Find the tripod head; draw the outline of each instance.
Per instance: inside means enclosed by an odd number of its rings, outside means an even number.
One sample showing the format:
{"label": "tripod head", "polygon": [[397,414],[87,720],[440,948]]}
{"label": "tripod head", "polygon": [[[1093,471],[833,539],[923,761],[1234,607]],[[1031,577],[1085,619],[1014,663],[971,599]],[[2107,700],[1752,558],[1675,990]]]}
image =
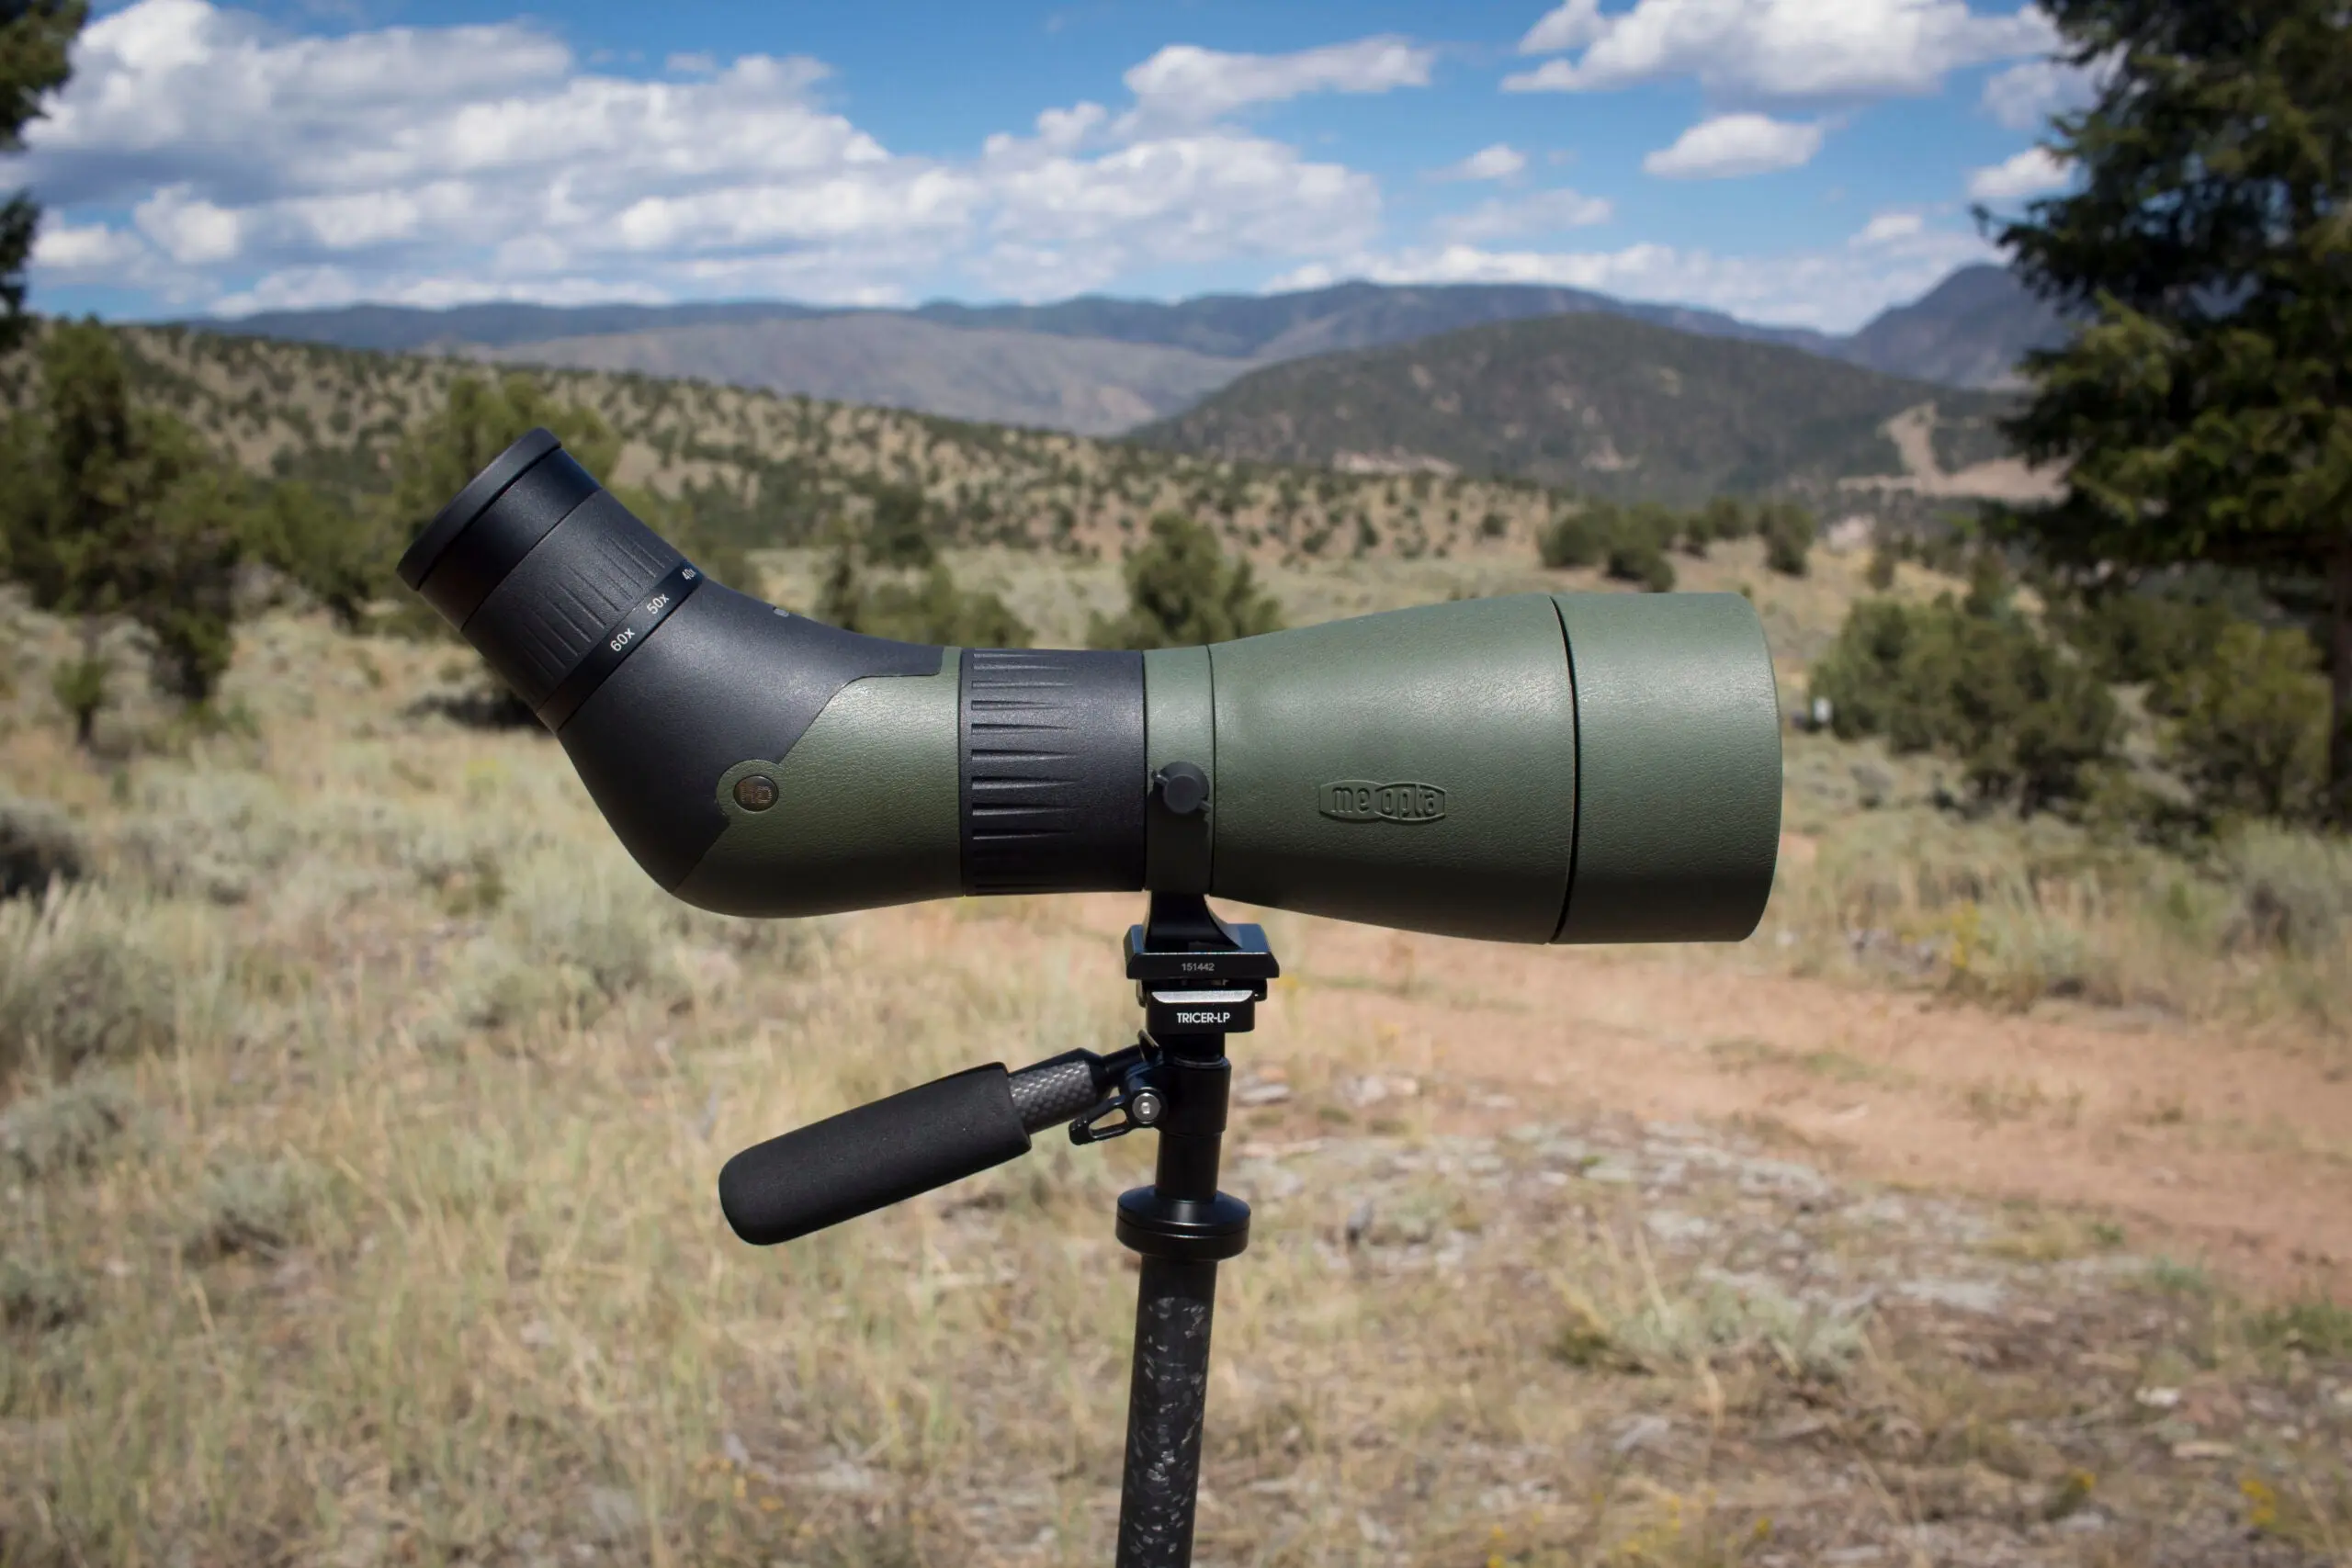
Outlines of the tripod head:
{"label": "tripod head", "polygon": [[[741,1239],[762,1247],[789,1241],[978,1173],[1029,1152],[1033,1134],[1066,1122],[1072,1144],[1095,1144],[1141,1129],[1159,1129],[1165,1137],[1199,1138],[1204,1130],[1188,1117],[1208,1087],[1197,1075],[1223,1063],[1224,1037],[1254,1029],[1254,1008],[1280,970],[1261,926],[1227,924],[1196,895],[1154,895],[1146,922],[1129,928],[1125,942],[1125,974],[1136,982],[1146,1021],[1135,1043],[1106,1055],[1077,1049],[1014,1071],[997,1062],[955,1074],[848,1111],[742,1151],[727,1163],[718,1180],[722,1211]],[[1186,1235],[1201,1216],[1148,1214],[1139,1209],[1136,1223]]]}

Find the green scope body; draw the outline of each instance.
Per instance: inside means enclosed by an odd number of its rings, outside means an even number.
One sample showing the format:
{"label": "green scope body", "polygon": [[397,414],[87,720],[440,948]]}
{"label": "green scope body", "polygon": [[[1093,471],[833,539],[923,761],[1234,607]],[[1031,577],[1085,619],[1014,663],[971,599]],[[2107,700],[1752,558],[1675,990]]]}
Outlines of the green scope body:
{"label": "green scope body", "polygon": [[554,732],[614,831],[653,880],[686,902],[735,916],[798,917],[961,895],[1128,890],[1192,893],[1387,927],[1515,942],[1739,941],[1754,929],[1770,892],[1779,842],[1781,748],[1774,674],[1754,608],[1739,594],[1531,593],[1426,605],[1199,647],[1138,652],[961,649],[907,644],[832,628],[713,582],[605,491],[540,429],[492,461],[411,545],[398,569]]}

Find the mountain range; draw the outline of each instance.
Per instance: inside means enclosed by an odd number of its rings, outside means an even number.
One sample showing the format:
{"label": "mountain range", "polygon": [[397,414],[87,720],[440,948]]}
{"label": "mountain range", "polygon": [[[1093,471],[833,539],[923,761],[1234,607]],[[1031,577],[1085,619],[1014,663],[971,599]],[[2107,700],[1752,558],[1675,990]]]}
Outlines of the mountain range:
{"label": "mountain range", "polygon": [[1984,265],[1959,270],[1920,300],[1887,310],[1849,336],[1747,322],[1716,311],[1629,301],[1575,288],[1519,285],[1387,286],[1363,282],[1272,295],[1211,295],[1172,303],[1088,297],[1036,306],[933,303],[909,310],[829,309],[776,301],[565,307],[496,302],[437,310],[373,305],[185,321],[202,330],[384,351],[419,351],[497,363],[646,373],[1001,423],[1105,435],[1166,419],[1270,367],[1523,321],[1587,316],[1617,318],[1688,335],[1786,348],[1905,378],[1965,389],[2007,386],[2020,354],[2063,336],[2062,321],[2000,268]]}
{"label": "mountain range", "polygon": [[2016,367],[2028,351],[2056,345],[2068,334],[2064,316],[2024,288],[2007,269],[1980,264],[1955,271],[1926,296],[1910,305],[1884,311],[1839,344],[1833,356],[1892,375],[1964,388],[2011,390],[2023,384]]}
{"label": "mountain range", "polygon": [[[1131,441],[1186,453],[1357,471],[1432,471],[1486,478],[1514,477],[1599,494],[1689,503],[1720,493],[1826,490],[1855,481],[1919,480],[1916,468],[1971,468],[2002,456],[1991,422],[2009,400],[2002,394],[1930,385],[1775,344],[1708,337],[1611,314],[1584,313],[1466,329],[1393,345],[1306,357],[1257,370],[1182,413],[1130,433]],[[1923,457],[1908,457],[1889,425],[1900,417],[1928,438]]]}

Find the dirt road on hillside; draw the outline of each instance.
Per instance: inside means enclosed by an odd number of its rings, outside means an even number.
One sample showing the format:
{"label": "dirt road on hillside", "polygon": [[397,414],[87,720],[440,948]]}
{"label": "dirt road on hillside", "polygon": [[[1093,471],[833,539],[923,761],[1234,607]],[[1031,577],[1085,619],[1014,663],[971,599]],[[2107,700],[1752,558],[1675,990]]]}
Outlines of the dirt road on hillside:
{"label": "dirt road on hillside", "polygon": [[[1287,917],[1283,953],[1286,973],[1241,1066],[1332,1058],[1347,1072],[1414,1076],[1431,1084],[1430,1108],[1446,1125],[1524,1120],[1552,1106],[1619,1110],[1649,1119],[1732,1122],[1804,1147],[1814,1161],[1901,1184],[2080,1208],[2120,1226],[2134,1251],[2201,1260],[2258,1291],[2352,1294],[2352,1082],[2344,1051],[2324,1042],[2255,1043],[2199,1027],[2088,1011],[2067,1017],[1998,1012],[1935,997],[1741,970],[1735,955],[1693,951],[1532,949],[1453,941]],[[1127,900],[1057,901],[1053,930],[1115,931],[1136,913]],[[1284,1115],[1310,1133],[1316,1108],[1303,1095],[1285,1107],[1246,1111],[1248,1136],[1264,1137]]]}

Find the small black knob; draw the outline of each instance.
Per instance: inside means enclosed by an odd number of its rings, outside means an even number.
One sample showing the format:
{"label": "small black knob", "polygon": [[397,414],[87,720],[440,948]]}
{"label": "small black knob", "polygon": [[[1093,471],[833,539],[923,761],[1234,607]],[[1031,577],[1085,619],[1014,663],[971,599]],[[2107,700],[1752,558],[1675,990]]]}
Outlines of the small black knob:
{"label": "small black knob", "polygon": [[1195,815],[1206,806],[1209,793],[1209,779],[1204,770],[1193,762],[1179,761],[1165,765],[1154,777],[1154,788],[1163,807],[1176,816]]}

